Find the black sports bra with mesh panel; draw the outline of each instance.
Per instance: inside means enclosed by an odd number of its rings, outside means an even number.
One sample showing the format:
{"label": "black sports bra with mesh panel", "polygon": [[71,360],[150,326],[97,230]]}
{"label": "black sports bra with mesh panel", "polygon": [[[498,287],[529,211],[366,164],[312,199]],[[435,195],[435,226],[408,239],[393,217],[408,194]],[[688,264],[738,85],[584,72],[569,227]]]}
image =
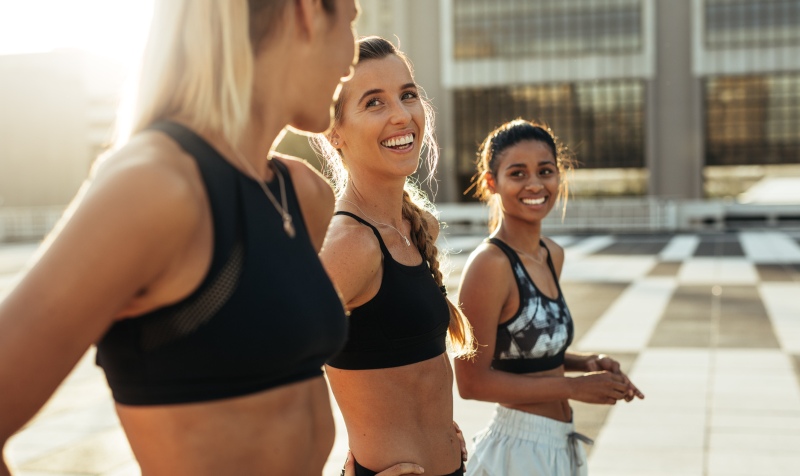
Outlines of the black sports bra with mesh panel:
{"label": "black sports bra with mesh panel", "polygon": [[485,241],[499,247],[509,258],[519,293],[519,307],[515,315],[509,320],[498,325],[496,343],[492,367],[497,370],[513,373],[531,373],[553,369],[563,365],[566,350],[572,342],[574,334],[573,322],[558,281],[557,275],[548,249],[544,241],[539,242],[547,252],[547,263],[558,290],[558,297],[552,300],[538,289],[514,250],[498,238],[490,238]]}
{"label": "black sports bra with mesh panel", "polygon": [[[281,218],[258,184],[233,167],[211,146],[193,132],[176,123],[160,122],[150,128],[167,134],[195,159],[203,179],[213,218],[213,255],[209,271],[198,288],[182,301],[139,316],[116,322],[97,344],[97,362],[104,370],[115,400],[121,404],[146,405],[198,402],[249,394],[321,375],[324,362],[342,347],[346,334],[346,320],[340,299],[322,266],[308,235],[287,167],[278,160],[271,161],[284,178],[288,206],[296,231],[296,238],[289,238],[283,229]],[[276,197],[281,197],[276,179],[267,185]]]}
{"label": "black sports bra with mesh panel", "polygon": [[446,350],[446,333],[449,325],[450,313],[446,299],[433,278],[427,260],[415,266],[402,265],[394,260],[377,229],[361,218],[349,212],[339,211],[336,215],[346,215],[371,228],[379,243],[383,258],[383,273],[380,289],[370,301],[354,309],[350,313],[347,343],[342,351],[327,363],[332,367],[350,370],[358,370],[396,367],[420,362],[443,354]]}

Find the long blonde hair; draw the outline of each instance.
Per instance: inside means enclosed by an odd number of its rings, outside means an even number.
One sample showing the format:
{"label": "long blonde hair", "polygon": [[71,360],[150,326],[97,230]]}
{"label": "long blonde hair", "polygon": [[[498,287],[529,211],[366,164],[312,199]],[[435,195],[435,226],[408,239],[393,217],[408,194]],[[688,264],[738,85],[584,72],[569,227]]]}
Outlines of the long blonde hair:
{"label": "long blonde hair", "polygon": [[[413,179],[409,177],[404,186],[402,215],[411,225],[411,238],[423,258],[428,264],[436,284],[445,291],[443,274],[440,269],[439,254],[425,214],[436,214],[434,207]],[[342,196],[348,183],[349,175],[341,153],[332,147],[325,135],[320,134],[310,137],[311,144],[317,154],[323,161],[323,171],[333,183],[338,197]],[[469,359],[475,355],[476,345],[472,329],[467,319],[456,305],[446,298],[450,312],[448,335],[450,346],[457,358]],[[434,133],[434,119],[433,110],[422,89],[418,88],[422,105],[425,113],[425,124],[422,153],[425,157],[424,161],[428,170],[427,180],[432,183],[439,152]],[[390,55],[395,55],[404,61],[413,77],[413,68],[408,58],[389,41],[379,37],[372,36],[359,39],[359,62],[384,58]],[[334,105],[334,127],[343,122],[343,104],[345,100],[344,90]]]}
{"label": "long blonde hair", "polygon": [[[117,126],[115,141],[118,146],[154,122],[172,116],[182,116],[194,130],[218,131],[230,144],[236,144],[249,118],[253,85],[254,55],[263,41],[280,28],[280,15],[288,4],[288,0],[164,0],[156,2],[147,43],[142,59],[137,84],[123,107]],[[323,5],[329,13],[333,13],[333,0],[323,0]]]}

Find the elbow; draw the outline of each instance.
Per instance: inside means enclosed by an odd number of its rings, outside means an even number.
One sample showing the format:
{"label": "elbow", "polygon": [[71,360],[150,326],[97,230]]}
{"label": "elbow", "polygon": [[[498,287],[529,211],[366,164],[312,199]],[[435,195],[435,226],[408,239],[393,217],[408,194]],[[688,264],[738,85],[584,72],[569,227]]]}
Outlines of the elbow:
{"label": "elbow", "polygon": [[475,384],[474,380],[462,378],[457,380],[457,386],[459,395],[462,399],[469,400],[479,400],[479,386]]}

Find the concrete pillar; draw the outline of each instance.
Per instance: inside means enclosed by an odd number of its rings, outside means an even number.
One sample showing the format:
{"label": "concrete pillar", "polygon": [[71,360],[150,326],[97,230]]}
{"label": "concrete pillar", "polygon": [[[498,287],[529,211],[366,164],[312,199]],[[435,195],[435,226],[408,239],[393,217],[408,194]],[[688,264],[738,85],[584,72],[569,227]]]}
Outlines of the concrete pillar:
{"label": "concrete pillar", "polygon": [[694,76],[692,70],[692,45],[691,0],[654,1],[656,10],[656,37],[655,42],[656,64],[656,74],[647,87],[646,159],[649,172],[649,195],[661,198],[694,199],[702,197],[702,176],[704,161],[704,133],[702,85],[700,79]]}
{"label": "concrete pillar", "polygon": [[[407,0],[402,3],[406,10],[400,15],[404,20],[403,24],[395,27],[400,40],[401,49],[406,52],[414,65],[416,82],[422,86],[433,104],[436,115],[436,135],[440,148],[440,156],[436,174],[438,182],[434,188],[436,202],[448,202],[457,201],[457,188],[453,125],[452,110],[449,91],[443,87],[442,69],[443,55],[440,38],[440,2],[428,0]],[[422,172],[419,178],[424,178]]]}

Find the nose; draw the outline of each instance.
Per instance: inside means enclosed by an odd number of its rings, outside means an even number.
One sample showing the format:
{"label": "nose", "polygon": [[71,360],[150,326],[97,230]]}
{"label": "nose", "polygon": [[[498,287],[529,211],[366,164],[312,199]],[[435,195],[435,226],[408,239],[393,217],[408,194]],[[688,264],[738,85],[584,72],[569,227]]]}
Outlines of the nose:
{"label": "nose", "polygon": [[540,192],[544,189],[544,185],[543,184],[539,182],[538,178],[534,178],[526,184],[525,189],[526,190],[536,193]]}
{"label": "nose", "polygon": [[397,100],[393,102],[391,113],[391,122],[394,124],[406,124],[410,121],[412,116],[406,105],[400,100]]}

